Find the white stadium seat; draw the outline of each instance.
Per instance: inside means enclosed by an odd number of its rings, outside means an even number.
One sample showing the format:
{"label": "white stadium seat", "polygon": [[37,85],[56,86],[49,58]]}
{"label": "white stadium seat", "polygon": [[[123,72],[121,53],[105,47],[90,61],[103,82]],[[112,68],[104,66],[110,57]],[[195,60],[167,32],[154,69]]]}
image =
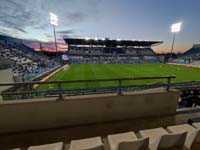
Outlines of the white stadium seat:
{"label": "white stadium seat", "polygon": [[142,137],[148,137],[150,138],[150,142],[149,146],[150,150],[169,150],[174,148],[178,148],[182,149],[184,146],[184,144],[187,132],[180,133],[176,133],[172,134],[167,132],[165,129],[161,128],[156,128],[154,129],[144,130],[140,130],[139,132]]}
{"label": "white stadium seat", "polygon": [[59,143],[48,144],[36,146],[32,146],[27,149],[29,150],[63,150],[63,143],[61,142],[57,142]]}
{"label": "white stadium seat", "polygon": [[134,132],[128,132],[124,133],[111,135],[108,135],[108,142],[110,149],[111,150],[132,150],[130,149],[137,150],[148,150],[149,140],[149,138],[144,138],[138,139],[135,134]]}
{"label": "white stadium seat", "polygon": [[71,141],[70,148],[70,150],[104,150],[104,144],[102,142],[101,137],[93,137],[95,138],[91,138],[85,139],[75,140]]}
{"label": "white stadium seat", "polygon": [[195,128],[200,129],[200,122],[198,123],[194,123],[192,124]]}
{"label": "white stadium seat", "polygon": [[198,144],[196,143],[196,139],[200,136],[200,133],[198,129],[196,129],[188,124],[185,124],[181,125],[171,126],[167,127],[167,130],[172,133],[178,133],[187,132],[187,135],[185,143],[185,147],[189,149],[192,147],[193,147],[194,144]]}

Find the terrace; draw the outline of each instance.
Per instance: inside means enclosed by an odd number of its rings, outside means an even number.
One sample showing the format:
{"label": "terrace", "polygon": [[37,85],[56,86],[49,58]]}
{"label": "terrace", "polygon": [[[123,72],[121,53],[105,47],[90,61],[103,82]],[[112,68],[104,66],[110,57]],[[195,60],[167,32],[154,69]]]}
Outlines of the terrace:
{"label": "terrace", "polygon": [[[167,76],[163,77],[150,77],[103,79],[93,80],[80,80],[36,82],[10,83],[1,83],[0,86],[10,86],[17,87],[19,91],[7,91],[0,94],[4,97],[5,96],[9,99],[16,99],[0,102],[0,117],[2,118],[0,124],[0,148],[4,149],[19,148],[23,150],[32,149],[38,150],[42,148],[45,143],[48,150],[54,150],[60,148],[59,150],[73,148],[71,147],[79,145],[76,140],[94,137],[99,137],[92,140],[98,142],[102,139],[106,150],[110,150],[108,135],[133,131],[139,139],[141,137],[140,130],[150,129],[162,127],[166,128],[174,125],[187,124],[189,119],[198,120],[200,114],[200,110],[198,107],[190,108],[177,108],[180,95],[180,92],[175,89],[190,88],[200,88],[200,82],[176,83],[171,83],[171,80],[175,78],[175,76]],[[80,83],[107,82],[115,82],[115,87],[109,87],[93,88],[77,89],[71,89],[71,90],[64,88],[64,84],[75,84]],[[163,80],[164,82],[153,84],[128,85],[123,85],[123,82],[132,81],[139,81],[142,80]],[[50,89],[42,90],[39,88],[34,89],[34,86],[46,85],[52,84],[57,89]],[[57,143],[52,145],[51,143]]]}
{"label": "terrace", "polygon": [[[28,147],[60,142],[64,142],[64,149],[67,150],[71,146],[70,141],[78,139],[82,139],[94,137],[101,137],[105,146],[105,150],[110,150],[107,135],[132,131],[136,134],[138,138],[140,137],[139,130],[150,129],[161,127],[165,128],[174,125],[187,124],[188,119],[198,118],[200,114],[199,108],[177,109],[177,105],[179,96],[179,91],[171,89],[168,90],[160,88],[146,90],[133,92],[123,92],[121,96],[115,93],[111,94],[99,94],[87,96],[64,96],[61,100],[54,97],[50,98],[41,98],[21,100],[20,99],[12,101],[5,101],[0,103],[0,115],[1,119],[0,126],[0,148],[3,149],[20,148],[26,150]],[[47,145],[48,150],[54,150],[59,147],[60,143],[54,148],[50,147],[53,145]],[[42,149],[42,147],[35,147],[36,150]]]}

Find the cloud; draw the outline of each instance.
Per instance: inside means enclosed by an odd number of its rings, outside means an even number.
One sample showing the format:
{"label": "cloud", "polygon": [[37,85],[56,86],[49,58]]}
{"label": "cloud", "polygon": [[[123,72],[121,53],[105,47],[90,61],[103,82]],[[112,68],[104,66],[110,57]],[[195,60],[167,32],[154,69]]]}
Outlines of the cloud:
{"label": "cloud", "polygon": [[8,36],[6,33],[0,31],[0,34],[3,35]]}
{"label": "cloud", "polygon": [[[36,50],[40,50],[42,46],[43,51],[44,50],[48,50],[55,51],[55,43],[53,42],[40,42],[28,41],[24,41],[24,44]],[[66,43],[61,42],[57,42],[57,47],[59,51],[62,51],[67,50],[67,46]]]}
{"label": "cloud", "polygon": [[27,33],[24,29],[17,27],[15,27],[13,28],[21,32],[26,33]]}
{"label": "cloud", "polygon": [[35,24],[37,23],[38,19],[34,17],[34,12],[29,9],[26,8],[26,2],[23,0],[18,1],[10,0],[1,0],[0,3],[0,18],[1,18],[0,22],[0,26],[6,27],[12,29],[14,29],[21,32],[26,33],[25,29],[26,27],[30,27]]}
{"label": "cloud", "polygon": [[77,31],[72,29],[67,29],[69,30],[64,30],[58,31],[56,32],[58,39],[68,38],[77,37],[78,35],[77,36]]}
{"label": "cloud", "polygon": [[53,41],[52,34],[52,27],[49,22],[49,12],[55,13],[58,17],[59,21],[59,25],[56,30],[58,41],[62,41],[63,38],[76,37],[80,37],[79,28],[82,23],[86,22],[91,21],[91,19],[96,17],[97,7],[100,0],[83,0],[67,0],[59,0],[59,2],[55,0],[0,0],[0,33],[5,34],[22,39],[35,39],[39,41]]}
{"label": "cloud", "polygon": [[74,34],[76,32],[74,30],[71,29],[67,30],[57,31],[58,34]]}
{"label": "cloud", "polygon": [[73,24],[79,23],[84,21],[87,20],[88,16],[89,17],[86,13],[78,11],[79,12],[67,12],[65,16],[66,16],[67,19],[70,20],[70,23]]}

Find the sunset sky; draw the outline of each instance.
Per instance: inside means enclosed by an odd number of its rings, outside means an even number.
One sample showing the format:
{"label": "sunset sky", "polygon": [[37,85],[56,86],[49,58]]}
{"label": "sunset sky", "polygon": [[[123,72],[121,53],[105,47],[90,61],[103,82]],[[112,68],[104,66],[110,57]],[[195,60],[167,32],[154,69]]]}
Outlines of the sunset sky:
{"label": "sunset sky", "polygon": [[122,39],[151,40],[165,41],[163,44],[154,48],[157,52],[170,52],[173,35],[170,32],[170,27],[172,23],[183,22],[183,27],[181,32],[176,36],[175,51],[179,51],[182,52],[190,48],[194,44],[200,44],[200,0],[0,0],[0,34],[7,35],[25,40],[27,44],[38,49],[39,45],[38,42],[44,42],[44,47],[48,47],[49,49],[53,49],[53,29],[49,22],[49,13],[52,12],[58,16],[59,20],[56,30],[59,46],[61,50],[66,48],[64,44],[63,37],[78,38],[83,38],[87,37],[92,38],[102,38],[107,37],[115,39],[119,38]]}

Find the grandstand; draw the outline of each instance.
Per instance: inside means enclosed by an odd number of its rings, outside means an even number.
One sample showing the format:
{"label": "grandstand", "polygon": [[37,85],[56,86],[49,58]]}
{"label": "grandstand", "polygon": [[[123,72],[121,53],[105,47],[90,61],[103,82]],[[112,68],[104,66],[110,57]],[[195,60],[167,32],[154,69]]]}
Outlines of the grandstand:
{"label": "grandstand", "polygon": [[[8,39],[3,38],[0,45],[1,51],[0,61],[4,70],[7,66],[11,71],[18,76],[26,76],[31,75],[31,81],[36,76],[41,74],[46,71],[48,72],[41,81],[9,83],[5,82],[0,83],[0,87],[13,87],[0,93],[3,99],[0,103],[0,149],[5,150],[11,149],[18,150],[117,150],[128,150],[132,149],[141,150],[156,150],[189,149],[198,150],[200,145],[199,140],[199,131],[200,125],[194,121],[199,119],[200,111],[198,107],[191,107],[196,105],[200,105],[199,98],[199,76],[200,72],[198,68],[194,68],[174,66],[167,64],[161,64],[156,53],[151,48],[163,42],[148,41],[104,40],[64,39],[69,46],[68,54],[70,63],[49,71],[60,64],[41,53],[38,53],[26,46],[18,39]],[[180,90],[184,91],[180,97]],[[169,75],[172,73],[177,76]],[[191,108],[185,108],[186,105]],[[11,82],[10,76],[8,81]],[[195,79],[192,83],[191,79]]]}
{"label": "grandstand", "polygon": [[[0,150],[200,150],[200,43],[196,44],[182,55],[179,50],[192,42],[200,40],[200,18],[200,0],[164,0],[29,0],[0,0],[0,39]],[[90,36],[95,38],[82,38],[85,36]],[[139,38],[142,40],[135,40],[131,38]],[[106,39],[106,34],[111,37]]]}
{"label": "grandstand", "polygon": [[200,66],[200,44],[194,44],[193,47],[188,50],[179,56],[177,59],[173,60],[174,63],[181,64],[185,64],[193,66]]}
{"label": "grandstand", "polygon": [[183,56],[185,58],[188,63],[188,64],[196,66],[200,66],[200,44],[194,44],[193,47],[184,53]]}
{"label": "grandstand", "polygon": [[189,56],[200,55],[200,44],[194,44],[192,48],[186,51],[183,55],[184,56]]}
{"label": "grandstand", "polygon": [[0,55],[1,57],[10,61],[12,65],[12,69],[13,75],[16,80],[17,81],[21,81],[32,80],[44,73],[52,69],[53,68],[60,66],[58,65],[60,64],[55,61],[51,61],[50,58],[45,55],[36,52],[36,51],[29,47],[23,44],[23,42],[19,39],[14,38],[0,35]]}
{"label": "grandstand", "polygon": [[107,38],[105,40],[103,39],[98,39],[100,40],[94,39],[65,39],[65,41],[68,45],[68,49],[69,61],[72,64],[86,64],[105,63],[105,64],[112,63],[142,63],[147,62],[152,63],[156,63],[160,62],[156,54],[151,48],[153,46],[160,44],[164,42],[150,41],[144,41],[118,40],[111,40]]}

